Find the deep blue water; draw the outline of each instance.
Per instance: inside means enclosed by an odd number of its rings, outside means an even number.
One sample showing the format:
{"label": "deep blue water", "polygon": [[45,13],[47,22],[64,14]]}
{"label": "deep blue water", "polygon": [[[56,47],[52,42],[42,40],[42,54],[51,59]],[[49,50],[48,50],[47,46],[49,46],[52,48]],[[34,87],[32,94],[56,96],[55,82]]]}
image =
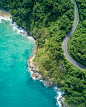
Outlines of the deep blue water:
{"label": "deep blue water", "polygon": [[56,97],[55,99],[56,93],[53,88],[49,88],[45,87],[42,83],[36,80],[37,81],[32,80],[31,76],[30,78],[30,73],[28,72],[28,68],[27,64],[28,58],[32,55],[32,51],[35,45],[35,43],[31,40],[19,34],[17,34],[17,31],[13,31],[13,29],[11,25],[10,27],[10,23],[8,20],[7,22],[3,20],[2,19],[2,23],[0,23],[0,107],[54,107],[58,107],[58,105],[56,106]]}

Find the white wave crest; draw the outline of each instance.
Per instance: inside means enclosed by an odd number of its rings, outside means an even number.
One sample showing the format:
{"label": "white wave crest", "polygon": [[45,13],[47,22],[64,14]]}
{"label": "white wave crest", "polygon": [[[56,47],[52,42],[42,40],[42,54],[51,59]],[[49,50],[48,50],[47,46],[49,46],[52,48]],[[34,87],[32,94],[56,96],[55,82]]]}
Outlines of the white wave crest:
{"label": "white wave crest", "polygon": [[17,22],[12,22],[12,17],[10,17],[4,16],[6,17],[0,16],[0,22],[1,24],[2,20],[10,21],[10,26],[12,26],[14,32],[16,30],[18,34],[20,34],[26,37],[31,40],[35,43],[36,43],[33,37],[28,35],[27,31],[26,31],[21,27],[20,27],[15,23]]}
{"label": "white wave crest", "polygon": [[57,96],[55,96],[55,97],[57,101],[56,105],[60,105],[58,106],[61,107],[61,101],[59,100],[62,96],[64,93],[64,92],[59,89],[61,88],[58,88],[57,86],[52,88],[54,88],[54,92],[55,90],[57,94]]}
{"label": "white wave crest", "polygon": [[11,23],[12,22],[12,18],[10,17],[4,16],[6,17],[0,16],[0,24],[2,19],[8,21],[8,19]]}

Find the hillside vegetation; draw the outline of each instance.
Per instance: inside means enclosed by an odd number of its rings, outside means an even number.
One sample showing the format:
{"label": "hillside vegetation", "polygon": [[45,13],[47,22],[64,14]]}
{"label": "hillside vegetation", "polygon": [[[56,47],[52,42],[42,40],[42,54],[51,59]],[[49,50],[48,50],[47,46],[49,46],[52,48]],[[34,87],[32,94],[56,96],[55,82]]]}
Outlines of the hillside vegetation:
{"label": "hillside vegetation", "polygon": [[69,54],[76,60],[82,64],[86,66],[86,0],[76,0],[77,4],[78,4],[79,12],[79,23],[77,27],[77,29],[74,33],[71,39],[70,40],[71,42],[69,44],[69,48],[68,46],[69,50]]}
{"label": "hillside vegetation", "polygon": [[70,1],[72,0],[7,0],[3,0],[1,1],[0,2],[0,6],[5,9],[9,10],[13,17],[12,17],[14,21],[16,21],[17,24],[22,27],[27,31],[32,33],[36,39],[37,47],[37,52],[36,56],[34,60],[35,65],[46,80],[51,80],[56,84],[59,86],[61,86],[61,90],[65,91],[65,98],[67,103],[70,103],[75,105],[75,107],[85,107],[86,101],[86,72],[76,68],[67,61],[63,53],[62,47],[62,43],[63,39],[66,35],[67,32],[69,32],[72,26],[74,18],[74,4]]}

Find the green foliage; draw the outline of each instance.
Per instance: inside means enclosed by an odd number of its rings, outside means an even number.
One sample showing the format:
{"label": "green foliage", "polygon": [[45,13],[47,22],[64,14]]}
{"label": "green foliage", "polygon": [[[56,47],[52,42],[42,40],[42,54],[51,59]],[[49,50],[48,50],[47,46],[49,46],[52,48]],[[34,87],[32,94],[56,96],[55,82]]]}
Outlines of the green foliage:
{"label": "green foliage", "polygon": [[80,19],[77,29],[74,34],[71,40],[70,46],[69,50],[70,48],[69,52],[72,57],[76,60],[82,64],[86,66],[86,0],[82,1],[83,0],[76,0],[77,4],[78,4],[79,12]]}
{"label": "green foliage", "polygon": [[[60,86],[62,86],[62,90],[64,90],[66,95],[66,101],[69,103],[74,103],[74,105],[78,103],[80,105],[79,103],[82,103],[83,107],[84,107],[86,99],[85,100],[86,96],[86,73],[81,71],[82,70],[76,69],[65,59],[62,49],[62,42],[67,33],[71,28],[73,23],[74,15],[74,6],[71,0],[3,0],[1,1],[0,2],[0,7],[5,9],[9,10],[12,15],[13,20],[16,21],[17,24],[22,27],[29,32],[33,33],[34,37],[36,38],[37,48],[37,53],[35,58],[33,61],[35,62],[35,66],[40,70],[40,72],[46,80],[51,80],[56,84]],[[83,30],[83,26],[84,27],[86,27],[86,21],[84,21],[85,17],[86,17],[85,12],[86,12],[85,9],[82,13],[82,10],[86,5],[83,3],[82,2],[82,0],[77,0],[78,5],[80,3],[82,4],[82,8],[80,10],[82,14],[81,16],[80,14],[80,20],[82,20],[82,26],[80,26],[82,29],[81,31],[78,30],[77,32],[81,33],[80,34],[84,33],[86,30]],[[72,40],[77,44],[76,40]],[[83,39],[85,35],[83,34]],[[80,38],[81,39],[80,41],[82,42],[82,39]],[[78,35],[77,38],[79,37]]]}
{"label": "green foliage", "polygon": [[86,21],[85,19],[82,23],[83,27],[86,28]]}
{"label": "green foliage", "polygon": [[80,70],[76,69],[72,69],[72,71],[71,71],[69,75],[69,73],[65,76],[67,76],[65,83],[65,85],[66,86],[62,87],[62,89],[64,92],[65,90],[66,98],[67,103],[76,103],[74,104],[83,103],[84,101],[84,106],[82,107],[85,107],[86,101],[86,74],[85,70],[84,72]]}
{"label": "green foliage", "polygon": [[33,4],[33,1],[31,0],[23,0],[24,9],[25,8],[31,8]]}

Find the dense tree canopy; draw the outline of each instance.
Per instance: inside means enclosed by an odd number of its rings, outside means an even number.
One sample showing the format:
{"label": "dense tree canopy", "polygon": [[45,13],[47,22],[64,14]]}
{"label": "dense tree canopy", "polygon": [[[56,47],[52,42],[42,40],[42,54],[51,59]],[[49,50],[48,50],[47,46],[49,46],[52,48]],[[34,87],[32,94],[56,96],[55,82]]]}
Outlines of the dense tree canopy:
{"label": "dense tree canopy", "polygon": [[79,21],[80,19],[77,29],[73,35],[73,38],[72,36],[71,42],[69,48],[70,46],[69,50],[70,48],[69,52],[72,57],[76,60],[82,64],[86,66],[86,0],[81,1],[83,0],[76,0],[77,4],[78,4],[79,12]]}
{"label": "dense tree canopy", "polygon": [[[81,70],[77,69],[72,65],[68,62],[64,56],[62,48],[62,42],[67,32],[69,32],[72,26],[74,17],[74,4],[70,1],[72,0],[4,0],[0,1],[0,7],[5,9],[9,10],[12,15],[13,20],[16,21],[17,24],[22,27],[27,31],[32,33],[36,39],[37,47],[37,53],[35,59],[33,60],[35,64],[35,65],[46,80],[52,80],[56,85],[63,87],[61,88],[64,92],[65,90],[66,98],[66,102],[71,103],[75,103],[73,104],[77,106],[75,107],[81,107],[77,105],[79,104],[80,105],[81,104],[85,107],[86,95],[86,72],[84,72]],[[85,13],[85,9],[80,17],[80,18],[82,21],[82,27],[80,24],[81,28],[86,27],[86,21],[84,20],[86,16]],[[78,2],[82,3],[82,0],[77,0],[77,4]],[[83,10],[85,6],[83,2],[82,6]],[[86,30],[81,30],[83,33],[86,32]],[[76,42],[76,39],[74,39],[74,42]],[[84,38],[84,36],[86,35],[82,34]],[[82,9],[79,10],[82,11]],[[75,44],[78,45],[78,44],[79,43]]]}

